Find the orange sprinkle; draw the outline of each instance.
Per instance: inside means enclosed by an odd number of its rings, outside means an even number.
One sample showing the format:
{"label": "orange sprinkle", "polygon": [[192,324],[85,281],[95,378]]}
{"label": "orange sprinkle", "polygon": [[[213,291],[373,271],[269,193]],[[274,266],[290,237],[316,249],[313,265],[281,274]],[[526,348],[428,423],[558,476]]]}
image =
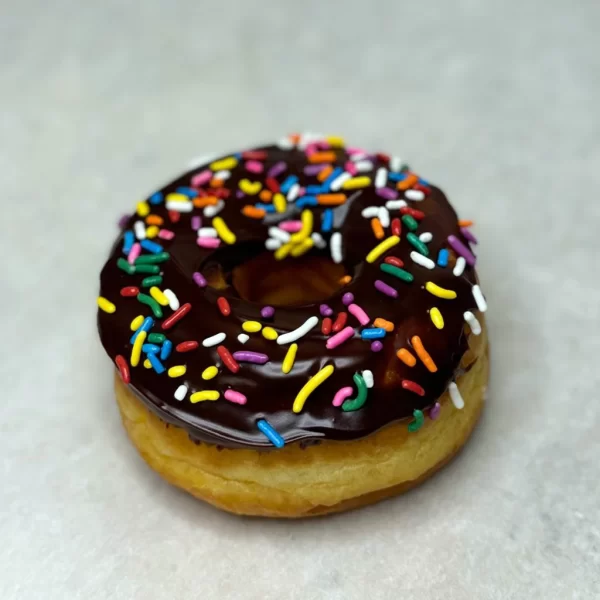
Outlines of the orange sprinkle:
{"label": "orange sprinkle", "polygon": [[340,280],[340,284],[345,285],[346,285],[351,282],[352,278],[350,275],[344,275]]}
{"label": "orange sprinkle", "polygon": [[149,225],[156,225],[160,226],[164,223],[164,219],[161,217],[157,215],[150,215],[146,217],[146,223]]}
{"label": "orange sprinkle", "polygon": [[459,219],[458,222],[458,226],[461,227],[469,227],[473,225],[475,223],[471,220]]}
{"label": "orange sprinkle", "polygon": [[326,180],[333,171],[333,167],[329,165],[323,169],[318,173],[317,178],[319,182],[322,182]]}
{"label": "orange sprinkle", "polygon": [[413,348],[427,369],[432,373],[437,371],[437,367],[433,360],[429,354],[425,349],[419,336],[412,336],[411,341]]}
{"label": "orange sprinkle", "polygon": [[210,182],[210,186],[214,188],[220,188],[224,186],[225,180],[216,178],[212,178]]}
{"label": "orange sprinkle", "polygon": [[256,219],[261,219],[265,217],[266,213],[264,209],[257,208],[251,205],[247,205],[243,207],[242,212],[245,216]]}
{"label": "orange sprinkle", "polygon": [[318,163],[335,162],[336,158],[335,152],[329,151],[322,152],[315,152],[309,156],[309,163]]}
{"label": "orange sprinkle", "polygon": [[373,326],[376,328],[382,328],[386,331],[388,332],[392,332],[393,331],[395,326],[393,322],[386,320],[382,318],[376,318],[374,321]]}
{"label": "orange sprinkle", "polygon": [[340,205],[344,203],[347,199],[345,194],[341,193],[339,194],[321,194],[317,195],[317,199],[320,205]]}
{"label": "orange sprinkle", "polygon": [[271,201],[272,197],[272,192],[268,189],[264,188],[266,189],[261,190],[259,197],[263,202],[267,202]]}
{"label": "orange sprinkle", "polygon": [[401,348],[396,354],[399,359],[408,366],[411,367],[415,366],[416,362],[416,358],[405,348]]}
{"label": "orange sprinkle", "polygon": [[299,133],[293,133],[289,135],[288,138],[293,144],[297,144],[300,140],[301,136]]}
{"label": "orange sprinkle", "polygon": [[410,174],[407,178],[397,183],[397,189],[402,191],[407,190],[417,183],[419,178],[415,174]]}
{"label": "orange sprinkle", "polygon": [[193,199],[193,205],[197,208],[201,208],[205,207],[209,205],[216,205],[219,199],[215,196],[205,196],[203,197],[198,197]]}
{"label": "orange sprinkle", "polygon": [[376,217],[371,219],[370,224],[371,222],[371,227],[375,236],[377,239],[381,239],[386,236],[380,220]]}

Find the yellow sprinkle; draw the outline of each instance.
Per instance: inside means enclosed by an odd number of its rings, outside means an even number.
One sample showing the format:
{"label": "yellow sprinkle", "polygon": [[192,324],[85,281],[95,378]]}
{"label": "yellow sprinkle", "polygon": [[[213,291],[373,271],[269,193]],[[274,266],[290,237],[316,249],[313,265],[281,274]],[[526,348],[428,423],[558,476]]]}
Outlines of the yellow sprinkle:
{"label": "yellow sprinkle", "polygon": [[230,245],[236,243],[236,236],[229,228],[221,217],[217,216],[212,219],[212,225],[217,232],[220,238],[226,243]]}
{"label": "yellow sprinkle", "polygon": [[171,193],[166,196],[165,201],[168,202],[188,202],[190,201],[188,197],[184,194],[178,193]]}
{"label": "yellow sprinkle", "polygon": [[286,374],[292,370],[295,360],[296,355],[298,348],[298,344],[293,343],[289,348],[284,359],[282,366],[282,372]]}
{"label": "yellow sprinkle", "polygon": [[271,327],[264,327],[262,330],[262,334],[266,339],[271,340],[276,340],[278,336],[278,334],[276,330]]}
{"label": "yellow sprinkle", "polygon": [[444,321],[443,317],[441,313],[437,307],[433,307],[430,311],[430,317],[432,321],[436,328],[440,329],[440,330],[444,328]]}
{"label": "yellow sprinkle", "polygon": [[215,161],[209,165],[209,168],[214,171],[227,170],[234,168],[238,164],[238,160],[234,157],[228,157]]}
{"label": "yellow sprinkle", "polygon": [[364,176],[355,177],[346,181],[342,184],[342,189],[349,190],[357,189],[366,187],[371,184],[371,178]]}
{"label": "yellow sprinkle", "polygon": [[217,400],[220,396],[220,392],[213,390],[205,390],[203,391],[196,392],[190,396],[190,401],[193,403],[204,401],[213,401]]}
{"label": "yellow sprinkle", "polygon": [[147,331],[142,331],[137,335],[132,347],[130,361],[131,366],[135,367],[139,365],[141,354],[141,349],[146,339],[147,335]]}
{"label": "yellow sprinkle", "polygon": [[281,260],[285,258],[290,252],[293,246],[293,244],[289,243],[285,243],[287,244],[284,244],[275,251],[274,256],[276,260]]}
{"label": "yellow sprinkle", "polygon": [[243,179],[239,182],[238,186],[241,191],[248,195],[255,195],[259,193],[262,188],[262,185],[260,181],[251,182],[247,179]]}
{"label": "yellow sprinkle", "polygon": [[162,291],[156,286],[152,286],[149,291],[151,296],[162,306],[167,306],[169,303],[168,299]]}
{"label": "yellow sprinkle", "polygon": [[114,313],[116,310],[116,306],[111,302],[105,298],[101,296],[100,295],[97,299],[97,303],[100,309],[105,312],[108,313]]}
{"label": "yellow sprinkle", "polygon": [[147,216],[150,212],[150,208],[149,204],[145,201],[142,201],[137,203],[136,207],[136,211],[139,216],[143,218]]}
{"label": "yellow sprinkle", "polygon": [[425,286],[426,290],[432,294],[440,298],[447,299],[454,299],[457,297],[457,293],[455,291],[446,289],[441,287],[430,281],[428,281]]}
{"label": "yellow sprinkle", "polygon": [[260,322],[256,321],[247,321],[242,324],[242,329],[247,332],[252,333],[258,332],[262,329],[262,325]]}
{"label": "yellow sprinkle", "polygon": [[313,226],[313,215],[312,211],[308,210],[304,210],[301,214],[302,228],[296,233],[291,236],[290,241],[292,244],[296,244],[302,241],[311,235]]}
{"label": "yellow sprinkle", "polygon": [[210,366],[203,370],[202,375],[201,374],[203,380],[208,380],[212,379],[217,376],[218,372],[218,368],[215,366]]}
{"label": "yellow sprinkle", "polygon": [[397,236],[390,236],[383,241],[371,250],[368,254],[366,258],[366,262],[372,263],[376,260],[383,254],[396,245],[400,242],[400,238]]}
{"label": "yellow sprinkle", "polygon": [[184,365],[178,365],[172,367],[168,369],[168,376],[172,378],[174,378],[182,376],[186,373],[186,366]]}
{"label": "yellow sprinkle", "polygon": [[332,147],[336,148],[340,148],[344,146],[345,142],[343,137],[339,136],[331,135],[333,136],[327,136],[325,139],[328,144]]}
{"label": "yellow sprinkle", "polygon": [[284,213],[287,207],[287,202],[284,196],[280,193],[276,193],[273,197],[273,204],[275,208],[278,213]]}
{"label": "yellow sprinkle", "polygon": [[143,363],[144,368],[149,369],[153,368],[152,367],[152,365],[149,359],[145,359]]}
{"label": "yellow sprinkle", "polygon": [[136,331],[143,323],[144,319],[144,315],[139,315],[133,319],[130,324],[130,328],[132,331]]}
{"label": "yellow sprinkle", "polygon": [[307,382],[296,396],[293,405],[293,413],[300,413],[308,397],[308,396],[334,372],[334,365],[328,365],[322,369]]}
{"label": "yellow sprinkle", "polygon": [[154,238],[158,235],[159,231],[159,227],[155,225],[151,225],[153,226],[149,226],[146,230],[146,237],[150,239]]}
{"label": "yellow sprinkle", "polygon": [[291,253],[292,256],[296,257],[300,256],[304,254],[308,251],[314,246],[314,241],[309,237],[305,239],[299,244],[298,244],[292,248]]}

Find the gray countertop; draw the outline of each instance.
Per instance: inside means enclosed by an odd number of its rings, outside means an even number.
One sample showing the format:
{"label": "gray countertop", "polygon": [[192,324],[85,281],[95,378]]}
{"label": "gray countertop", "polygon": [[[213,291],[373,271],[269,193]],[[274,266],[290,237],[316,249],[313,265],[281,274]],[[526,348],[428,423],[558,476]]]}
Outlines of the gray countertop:
{"label": "gray countertop", "polygon": [[[600,266],[600,42],[600,2],[532,0],[434,2],[184,1],[3,0],[0,10],[0,244],[3,250],[1,302],[2,359],[0,529],[0,597],[4,599],[345,599],[588,599],[600,597],[600,398]],[[488,403],[479,427],[462,455],[429,483],[404,496],[354,513],[307,522],[248,520],[218,512],[169,487],[144,465],[122,431],[112,393],[112,368],[96,339],[95,318],[98,271],[116,232],[115,219],[156,186],[178,173],[192,156],[231,150],[270,140],[297,129],[342,133],[354,143],[403,155],[415,169],[444,188],[462,216],[476,220],[482,286],[488,298],[493,361]]]}

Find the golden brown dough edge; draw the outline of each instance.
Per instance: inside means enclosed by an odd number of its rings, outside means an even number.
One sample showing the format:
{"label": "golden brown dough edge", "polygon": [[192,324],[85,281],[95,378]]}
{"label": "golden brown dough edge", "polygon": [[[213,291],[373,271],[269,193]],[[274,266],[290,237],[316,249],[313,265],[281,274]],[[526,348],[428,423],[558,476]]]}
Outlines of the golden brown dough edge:
{"label": "golden brown dough edge", "polygon": [[319,444],[302,449],[298,444],[291,444],[280,450],[263,452],[249,449],[220,449],[208,444],[194,444],[182,428],[169,426],[143,405],[116,376],[115,387],[117,400],[125,428],[130,438],[148,464],[169,482],[222,509],[244,515],[293,518],[322,515],[357,508],[403,492],[419,484],[451,460],[467,440],[477,421],[483,405],[488,376],[488,360],[486,329],[482,319],[483,333],[476,338],[469,336],[471,359],[475,360],[470,370],[456,381],[466,405],[461,411],[454,407],[447,392],[440,398],[441,408],[440,416],[434,421],[427,418],[422,428],[416,433],[407,432],[407,422],[395,423],[365,438],[347,442],[324,441]]}

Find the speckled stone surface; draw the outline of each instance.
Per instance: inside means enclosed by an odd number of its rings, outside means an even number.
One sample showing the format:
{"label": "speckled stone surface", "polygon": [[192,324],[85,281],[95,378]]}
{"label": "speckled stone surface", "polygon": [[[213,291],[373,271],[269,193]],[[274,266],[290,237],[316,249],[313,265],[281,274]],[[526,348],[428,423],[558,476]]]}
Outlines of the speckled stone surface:
{"label": "speckled stone surface", "polygon": [[[588,599],[600,597],[599,463],[600,247],[600,58],[597,29],[600,7],[596,1],[402,2],[243,1],[217,2],[146,0],[142,3],[7,0],[0,16],[0,172],[2,275],[0,279],[2,348],[0,531],[0,597],[4,599],[319,599]],[[342,133],[352,142],[401,154],[421,173],[444,188],[461,215],[477,221],[481,280],[490,305],[492,379],[483,420],[462,455],[429,483],[402,497],[346,515],[306,522],[247,520],[220,513],[169,487],[146,467],[124,435],[112,396],[112,368],[97,339],[95,329],[97,276],[115,232],[116,219],[146,193],[177,174],[193,156],[265,142],[297,129]]]}

